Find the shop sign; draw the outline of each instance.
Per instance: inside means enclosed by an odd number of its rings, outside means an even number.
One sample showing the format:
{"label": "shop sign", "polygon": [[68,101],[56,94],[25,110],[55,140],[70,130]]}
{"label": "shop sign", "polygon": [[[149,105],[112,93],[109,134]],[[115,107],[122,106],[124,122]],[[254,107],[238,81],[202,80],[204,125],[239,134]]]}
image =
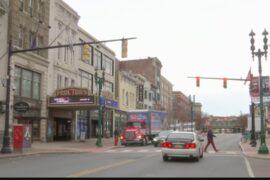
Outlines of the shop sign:
{"label": "shop sign", "polygon": [[95,97],[93,96],[73,96],[69,97],[50,97],[49,100],[49,105],[66,105],[83,104],[94,104],[95,102]]}
{"label": "shop sign", "polygon": [[118,102],[113,100],[106,99],[105,104],[107,107],[118,108]]}
{"label": "shop sign", "polygon": [[144,86],[143,85],[139,85],[138,87],[138,91],[139,95],[138,96],[138,100],[141,102],[143,102],[144,98],[143,95],[144,97]]}
{"label": "shop sign", "polygon": [[56,90],[56,96],[59,97],[74,96],[88,96],[88,90],[84,88],[68,88],[64,89]]}
{"label": "shop sign", "polygon": [[14,107],[14,110],[20,113],[24,113],[28,111],[29,111],[30,107],[28,103],[21,101],[23,102],[19,102],[15,103],[13,109]]}

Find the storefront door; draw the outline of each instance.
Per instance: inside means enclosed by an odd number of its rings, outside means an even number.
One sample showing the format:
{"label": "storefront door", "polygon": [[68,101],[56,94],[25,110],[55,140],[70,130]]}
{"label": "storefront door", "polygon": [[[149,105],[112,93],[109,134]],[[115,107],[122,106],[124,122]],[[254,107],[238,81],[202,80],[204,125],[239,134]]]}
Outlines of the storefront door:
{"label": "storefront door", "polygon": [[67,141],[71,140],[71,132],[72,134],[71,129],[72,121],[71,119],[55,118],[54,121],[54,130],[55,128],[54,135],[54,141]]}

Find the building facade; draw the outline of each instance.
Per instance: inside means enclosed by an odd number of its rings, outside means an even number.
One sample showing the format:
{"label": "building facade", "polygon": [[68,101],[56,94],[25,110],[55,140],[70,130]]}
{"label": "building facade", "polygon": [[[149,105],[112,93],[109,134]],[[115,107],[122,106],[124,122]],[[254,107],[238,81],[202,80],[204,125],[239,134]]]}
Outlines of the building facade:
{"label": "building facade", "polygon": [[161,73],[162,65],[159,59],[155,57],[149,57],[145,59],[130,60],[124,61],[119,61],[120,65],[119,66],[120,70],[131,71],[135,74],[139,74],[145,77],[151,84],[151,90],[154,92],[153,97],[154,103],[154,107],[152,107],[152,109],[157,110],[161,110],[160,94],[161,78]]}
{"label": "building facade", "polygon": [[[51,21],[53,27],[50,33],[50,40],[56,45],[70,44],[69,47],[55,49],[50,55],[50,90],[48,91],[49,103],[49,112],[48,139],[53,140],[82,140],[97,137],[98,127],[98,108],[101,101],[99,101],[99,86],[95,80],[95,73],[99,79],[103,76],[104,69],[104,84],[102,84],[101,95],[105,97],[104,103],[105,107],[102,118],[102,136],[112,136],[113,132],[114,118],[115,109],[118,109],[118,103],[115,99],[115,53],[106,46],[102,44],[91,44],[88,46],[72,46],[73,43],[96,42],[98,40],[83,29],[78,26],[79,16],[74,10],[61,0],[53,0],[51,6]],[[66,103],[63,103],[63,99],[68,99]]]}
{"label": "building facade", "polygon": [[164,76],[161,76],[161,104],[162,110],[166,111],[167,113],[167,125],[165,126],[169,127],[169,125],[173,123],[173,98],[172,94],[173,90],[173,86],[171,82],[167,80]]}
{"label": "building facade", "polygon": [[173,96],[173,124],[176,124],[188,122],[190,121],[191,109],[190,101],[189,98],[180,91],[174,91],[172,92]]}
{"label": "building facade", "polygon": [[[23,102],[27,104],[30,108],[28,111],[23,113],[16,110],[16,108],[10,108],[9,126],[11,134],[12,134],[14,124],[26,124],[32,126],[32,139],[37,140],[46,141],[47,110],[46,106],[47,100],[46,94],[47,88],[48,64],[49,66],[48,57],[48,50],[42,51],[35,51],[24,53],[16,53],[11,56],[11,80],[10,103],[10,107],[14,107],[15,104]],[[11,45],[14,50],[28,49],[38,47],[45,47],[48,45],[49,29],[49,8],[50,1],[25,1],[9,0],[8,23],[8,29],[7,40],[12,41]]]}

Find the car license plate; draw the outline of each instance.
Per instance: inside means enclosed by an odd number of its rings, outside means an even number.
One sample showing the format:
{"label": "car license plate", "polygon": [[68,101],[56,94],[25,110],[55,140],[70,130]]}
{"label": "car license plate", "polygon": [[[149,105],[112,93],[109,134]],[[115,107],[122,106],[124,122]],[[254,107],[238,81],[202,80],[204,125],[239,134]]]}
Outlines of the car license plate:
{"label": "car license plate", "polygon": [[174,148],[179,149],[180,149],[184,146],[180,145],[174,145]]}

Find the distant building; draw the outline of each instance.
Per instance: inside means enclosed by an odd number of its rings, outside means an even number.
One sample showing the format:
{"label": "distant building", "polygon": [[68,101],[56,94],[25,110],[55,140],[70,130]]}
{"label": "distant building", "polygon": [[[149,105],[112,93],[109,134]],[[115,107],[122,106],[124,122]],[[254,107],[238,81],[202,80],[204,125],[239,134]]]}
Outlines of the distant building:
{"label": "distant building", "polygon": [[161,88],[161,71],[162,65],[159,59],[155,57],[154,58],[150,57],[144,59],[128,60],[119,62],[119,67],[120,71],[131,71],[135,74],[139,74],[145,77],[151,84],[151,90],[155,93],[152,95],[153,94],[149,94],[154,101],[154,105],[151,109],[157,110],[161,110],[160,94]]}
{"label": "distant building", "polygon": [[174,91],[172,92],[173,96],[173,115],[174,123],[181,123],[190,122],[191,108],[189,98],[180,91]]}

